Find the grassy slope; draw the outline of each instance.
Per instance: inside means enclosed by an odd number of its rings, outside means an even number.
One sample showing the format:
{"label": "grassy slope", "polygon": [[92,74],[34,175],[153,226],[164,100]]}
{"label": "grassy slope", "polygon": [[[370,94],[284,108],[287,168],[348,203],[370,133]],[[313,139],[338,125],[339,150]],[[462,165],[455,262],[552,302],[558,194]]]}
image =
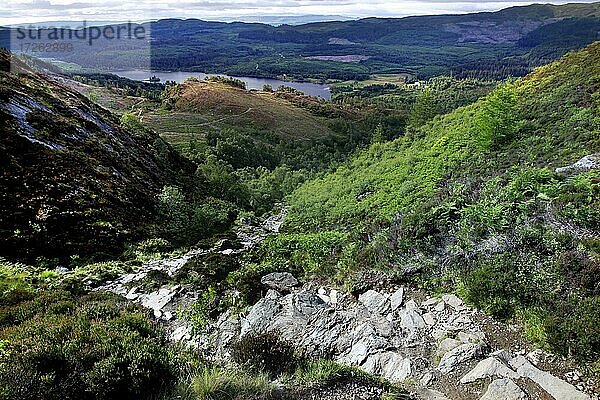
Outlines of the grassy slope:
{"label": "grassy slope", "polygon": [[[346,118],[355,119],[360,115],[355,111],[345,111],[331,104],[325,104],[316,99],[298,95],[244,90],[232,87],[222,83],[205,81],[189,81],[171,90],[166,97],[172,106],[169,110],[163,109],[160,104],[136,96],[125,96],[117,90],[74,83],[75,89],[117,114],[132,112],[141,116],[141,122],[149,128],[156,131],[171,144],[177,147],[186,146],[191,139],[203,139],[208,132],[217,132],[226,129],[243,130],[255,130],[267,133],[278,140],[295,140],[308,141],[336,135],[329,125],[328,117],[336,117],[342,115]],[[325,112],[311,112],[311,109],[323,110],[329,108],[337,108],[329,114]]]}
{"label": "grassy slope", "polygon": [[[600,354],[600,278],[600,175],[597,170],[568,177],[555,173],[553,168],[570,164],[585,155],[596,153],[600,150],[600,43],[596,43],[553,64],[539,69],[525,78],[496,90],[484,99],[432,121],[411,136],[388,143],[373,145],[334,172],[308,182],[295,191],[290,198],[290,212],[285,224],[295,249],[302,249],[302,242],[331,236],[333,230],[346,234],[346,242],[335,241],[331,255],[322,259],[325,272],[349,280],[348,270],[379,268],[394,279],[408,279],[436,290],[458,290],[471,303],[501,318],[520,317],[525,323],[529,339],[567,354],[598,361]],[[267,249],[267,261],[281,251],[281,238]],[[292,253],[296,259],[311,259],[311,249],[302,254]]]}
{"label": "grassy slope", "polygon": [[[129,113],[134,114],[146,128],[153,130],[187,157],[202,163],[210,149],[226,153],[225,161],[229,162],[236,168],[262,165],[270,169],[283,163],[295,169],[318,169],[326,167],[332,160],[344,159],[357,146],[366,144],[376,123],[369,119],[367,111],[326,102],[295,92],[281,91],[269,92],[244,90],[218,82],[191,80],[180,85],[168,87],[162,95],[162,103],[151,99],[125,95],[122,89],[91,86],[73,82],[74,88],[118,115]],[[254,161],[246,165],[236,150],[229,149],[231,145],[244,147],[244,153],[255,153]],[[271,160],[265,162],[265,156]]]}
{"label": "grassy slope", "polygon": [[206,127],[216,127],[224,125],[253,125],[261,129],[268,130],[279,136],[286,138],[312,138],[333,133],[326,126],[323,119],[316,117],[305,110],[297,107],[282,99],[270,93],[254,92],[233,88],[224,84],[209,82],[189,82],[182,85],[176,99],[175,108],[179,111],[185,111],[205,115],[207,120]]}
{"label": "grassy slope", "polygon": [[[219,159],[223,157],[236,168],[262,165],[270,169],[285,164],[294,169],[305,169],[312,170],[324,168],[333,160],[344,159],[358,145],[362,145],[370,139],[371,122],[367,120],[365,112],[321,101],[298,93],[247,91],[216,82],[190,81],[168,89],[165,102],[169,104],[168,110],[156,105],[143,105],[142,122],[147,126],[159,132],[161,136],[187,156],[196,160],[203,160],[208,145],[217,150]],[[254,156],[243,156],[228,146],[242,147],[244,153],[254,153]],[[241,160],[249,157],[255,160]]]}
{"label": "grassy slope", "polygon": [[[238,134],[251,139],[255,146],[261,147],[273,154],[292,154],[294,147],[311,146],[311,143],[322,142],[339,135],[330,128],[330,119],[309,112],[310,105],[299,107],[276,93],[248,91],[232,87],[221,83],[200,81],[184,83],[171,91],[169,98],[173,105],[172,109],[167,112],[159,110],[151,110],[143,116],[142,122],[159,132],[167,141],[190,157],[195,158],[194,152],[201,153],[207,135],[211,133],[231,137]],[[285,156],[282,162],[297,164]],[[312,105],[320,106],[318,100],[311,100]],[[281,147],[292,147],[282,151]]]}
{"label": "grassy slope", "polygon": [[503,172],[512,166],[531,164],[558,167],[575,161],[582,156],[597,151],[600,146],[597,121],[594,110],[598,103],[598,87],[600,60],[600,44],[595,44],[580,52],[571,54],[553,65],[541,68],[515,84],[516,101],[513,112],[521,116],[520,129],[512,141],[492,151],[482,149],[477,117],[485,110],[485,100],[458,110],[434,121],[420,130],[420,136],[415,139],[402,138],[390,143],[373,145],[368,151],[362,152],[334,173],[308,183],[299,189],[291,199],[292,210],[287,224],[297,229],[308,228],[329,228],[339,224],[354,223],[359,216],[367,216],[385,220],[408,207],[413,207],[434,195],[448,178],[461,178],[481,173],[490,176]]}

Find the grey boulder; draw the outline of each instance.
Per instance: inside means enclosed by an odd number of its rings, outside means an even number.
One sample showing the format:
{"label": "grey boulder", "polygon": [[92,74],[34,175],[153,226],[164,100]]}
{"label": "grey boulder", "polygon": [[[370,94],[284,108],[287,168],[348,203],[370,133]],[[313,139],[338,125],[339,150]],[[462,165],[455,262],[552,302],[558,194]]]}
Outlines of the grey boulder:
{"label": "grey boulder", "polygon": [[261,279],[261,283],[267,287],[278,291],[285,292],[290,292],[294,287],[298,286],[299,283],[295,277],[291,274],[287,272],[276,272],[263,276]]}

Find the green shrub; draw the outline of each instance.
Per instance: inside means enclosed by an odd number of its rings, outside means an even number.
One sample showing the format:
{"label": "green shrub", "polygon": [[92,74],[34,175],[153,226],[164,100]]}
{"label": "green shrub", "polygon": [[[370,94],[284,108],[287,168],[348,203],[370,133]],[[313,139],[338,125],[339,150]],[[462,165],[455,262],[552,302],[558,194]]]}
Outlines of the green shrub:
{"label": "green shrub", "polygon": [[120,119],[120,126],[135,134],[141,134],[145,132],[145,126],[141,123],[139,117],[134,114],[129,112],[122,115]]}
{"label": "green shrub", "polygon": [[233,344],[231,351],[232,358],[237,363],[247,367],[256,372],[264,372],[274,377],[286,372],[293,372],[297,366],[300,360],[293,346],[281,340],[276,333],[249,333],[241,338]]}
{"label": "green shrub", "polygon": [[208,194],[215,198],[224,200],[243,207],[248,205],[248,191],[245,185],[241,182],[239,177],[235,172],[233,167],[228,163],[217,158],[217,156],[211,154],[207,157],[203,164],[199,165],[197,173],[198,178],[206,180],[208,184]]}
{"label": "green shrub", "polygon": [[545,328],[548,344],[562,353],[575,356],[581,359],[594,361],[600,359],[600,295],[582,299],[574,298],[551,311],[545,321]]}
{"label": "green shrub", "polygon": [[330,231],[311,234],[281,234],[268,238],[261,246],[259,251],[263,262],[272,264],[294,273],[303,274],[307,276],[313,275],[328,276],[335,272],[341,254],[342,248],[348,237],[346,233],[339,231]]}
{"label": "green shrub", "polygon": [[478,308],[496,317],[505,319],[511,317],[514,313],[516,305],[515,292],[521,288],[514,286],[517,282],[516,275],[512,269],[507,269],[507,265],[496,262],[500,258],[496,258],[473,272],[467,276],[460,291],[464,299]]}
{"label": "green shrub", "polygon": [[306,180],[309,174],[303,170],[297,171],[292,169],[286,165],[280,165],[271,171],[263,167],[259,167],[254,169],[245,169],[237,172],[247,187],[249,192],[249,206],[257,215],[261,215],[272,209],[276,203],[281,201],[302,183]]}
{"label": "green shrub", "polygon": [[115,279],[119,276],[131,271],[131,268],[122,262],[116,261],[104,262],[87,264],[80,267],[76,267],[73,271],[72,278],[78,281],[84,281],[93,287],[98,286],[105,282]]}
{"label": "green shrub", "polygon": [[164,220],[164,224],[165,234],[176,237],[180,241],[186,239],[183,232],[186,232],[191,212],[191,208],[185,197],[184,193],[180,188],[171,186],[165,186],[158,198],[158,208],[159,214]]}
{"label": "green shrub", "polygon": [[152,239],[147,239],[130,246],[125,253],[125,257],[144,262],[150,261],[161,257],[172,249],[171,243],[167,240],[163,238],[150,238]]}
{"label": "green shrub", "polygon": [[208,289],[202,292],[194,304],[189,309],[182,311],[182,317],[192,325],[192,330],[194,334],[198,334],[203,333],[207,325],[212,314],[216,311],[218,299],[217,298],[217,293],[213,287],[208,287]]}
{"label": "green shrub", "polygon": [[525,328],[525,338],[531,342],[539,346],[547,346],[548,341],[545,323],[546,323],[546,313],[544,309],[540,307],[532,307],[530,308],[517,310],[517,317],[523,324]]}
{"label": "green shrub", "polygon": [[18,317],[0,329],[0,340],[4,343],[0,360],[0,399],[36,400],[43,398],[48,400],[59,399],[145,399],[172,381],[174,368],[164,335],[153,327],[147,318],[133,309],[124,310],[117,305],[113,296],[106,294],[94,294],[77,299],[67,292],[42,293],[34,300],[21,303],[15,307]]}
{"label": "green shrub", "polygon": [[235,208],[229,203],[213,199],[204,199],[196,201],[188,199],[180,188],[172,186],[165,186],[158,198],[158,212],[161,230],[165,239],[171,241],[176,245],[191,245],[210,235],[223,230],[233,221],[235,214]]}
{"label": "green shrub", "polygon": [[511,83],[498,88],[485,98],[482,103],[482,107],[476,117],[476,125],[478,132],[479,143],[482,148],[486,150],[496,148],[508,142],[516,133],[519,128],[520,117],[518,112],[517,103],[517,93],[515,88]]}
{"label": "green shrub", "polygon": [[192,284],[196,287],[202,289],[221,282],[225,280],[229,273],[238,269],[239,265],[238,261],[232,256],[216,253],[211,253],[197,256],[191,259],[181,268],[177,272],[174,276],[174,280],[181,283]]}
{"label": "green shrub", "polygon": [[418,94],[414,104],[413,104],[409,118],[407,130],[413,130],[418,128],[435,117],[438,113],[433,92],[430,88],[425,88],[422,92]]}
{"label": "green shrub", "polygon": [[24,266],[10,263],[0,258],[0,306],[8,306],[22,302],[20,301],[28,300],[34,297],[35,293],[34,286],[31,284],[34,278],[32,273],[27,270]]}

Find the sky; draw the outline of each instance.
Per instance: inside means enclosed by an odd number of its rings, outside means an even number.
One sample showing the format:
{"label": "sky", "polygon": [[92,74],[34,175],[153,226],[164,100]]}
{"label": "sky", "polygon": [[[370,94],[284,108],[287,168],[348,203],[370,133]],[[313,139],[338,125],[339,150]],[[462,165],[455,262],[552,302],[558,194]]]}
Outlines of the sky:
{"label": "sky", "polygon": [[[38,0],[3,0],[0,4],[0,25],[17,24],[28,22],[57,21],[144,21],[165,18],[195,18],[207,20],[252,20],[261,15],[277,16],[332,15],[350,18],[371,17],[401,17],[411,15],[423,15],[488,11],[495,11],[512,6],[532,4],[536,2],[487,1],[464,0],[460,1],[426,0],[401,1],[397,0],[278,0],[274,1],[262,0]],[[570,1],[543,1],[544,3],[563,4]],[[591,3],[595,0],[581,0],[577,2]]]}

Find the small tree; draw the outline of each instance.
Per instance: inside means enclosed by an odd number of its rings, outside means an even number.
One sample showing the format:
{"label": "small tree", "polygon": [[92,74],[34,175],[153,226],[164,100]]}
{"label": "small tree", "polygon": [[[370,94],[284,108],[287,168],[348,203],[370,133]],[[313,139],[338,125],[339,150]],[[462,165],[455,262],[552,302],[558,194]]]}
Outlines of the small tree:
{"label": "small tree", "polygon": [[411,113],[409,119],[409,126],[414,129],[418,128],[435,117],[437,115],[436,106],[436,102],[434,94],[432,90],[428,88],[426,88],[418,95],[414,104],[411,110]]}
{"label": "small tree", "polygon": [[514,86],[507,84],[493,91],[485,100],[475,120],[476,128],[480,146],[484,149],[491,149],[496,148],[509,141],[519,129],[519,123],[520,119],[517,104],[517,95]]}
{"label": "small tree", "polygon": [[376,128],[373,134],[372,141],[374,143],[382,143],[386,141],[387,141],[387,136],[385,132],[381,123],[379,123]]}
{"label": "small tree", "polygon": [[195,243],[199,240],[223,229],[230,223],[231,205],[225,202],[214,199],[205,198],[200,200],[188,199],[179,187],[165,186],[158,197],[159,222],[164,238],[177,245],[189,245]]}
{"label": "small tree", "polygon": [[129,112],[122,115],[120,119],[120,126],[125,129],[137,135],[144,133],[145,129],[139,118],[134,114]]}
{"label": "small tree", "polygon": [[186,241],[189,228],[189,221],[192,210],[180,188],[173,186],[165,186],[160,194],[158,198],[158,208],[161,225],[168,240],[172,239],[179,244]]}

